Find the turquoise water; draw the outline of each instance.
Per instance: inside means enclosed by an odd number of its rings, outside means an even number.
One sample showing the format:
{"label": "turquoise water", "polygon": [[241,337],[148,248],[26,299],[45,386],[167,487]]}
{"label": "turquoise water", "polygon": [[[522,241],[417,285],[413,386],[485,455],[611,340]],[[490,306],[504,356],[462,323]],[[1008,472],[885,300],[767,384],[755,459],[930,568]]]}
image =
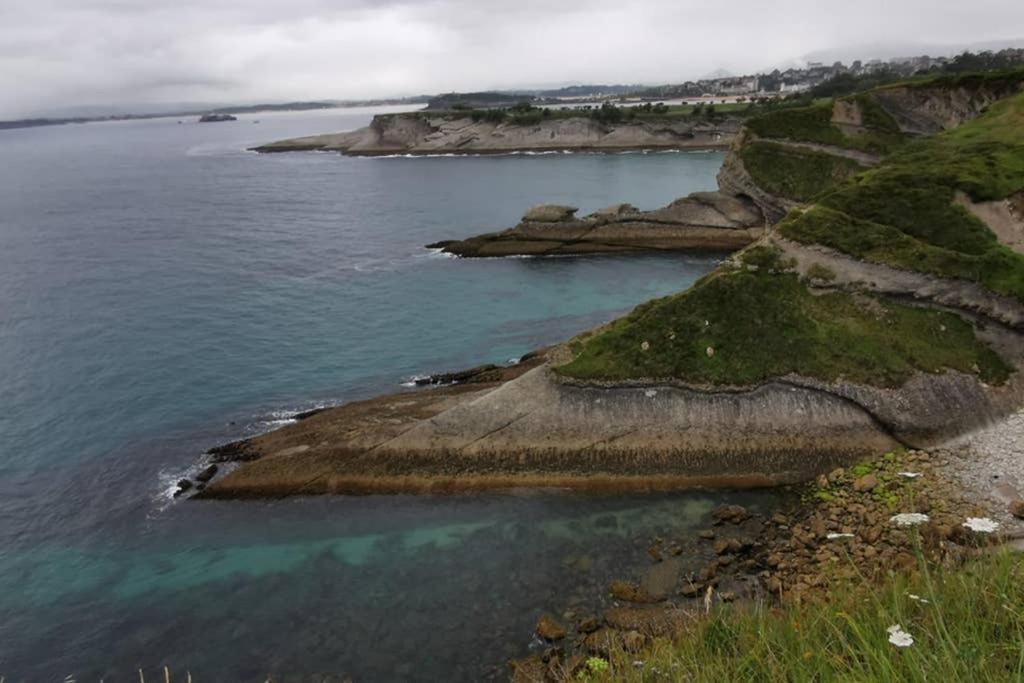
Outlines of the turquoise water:
{"label": "turquoise water", "polygon": [[25,680],[125,680],[138,667],[190,669],[199,681],[231,681],[330,672],[367,680],[476,680],[501,671],[502,659],[529,651],[531,626],[541,610],[594,604],[610,576],[633,571],[652,534],[681,534],[705,521],[710,507],[724,498],[770,506],[771,495],[686,494],[645,498],[550,495],[334,498],[236,503],[171,501],[169,488],[212,445],[281,425],[295,411],[398,389],[409,376],[506,360],[614,317],[644,300],[682,289],[714,266],[715,258],[683,256],[462,260],[438,256],[421,245],[513,225],[526,207],[544,201],[572,203],[587,211],[624,200],[649,209],[692,191],[713,188],[719,154],[654,154],[355,159],[326,154],[254,155],[244,147],[269,140],[364,125],[370,110],[249,116],[236,123],[203,125],[157,120],[0,132],[0,483],[0,675]]}

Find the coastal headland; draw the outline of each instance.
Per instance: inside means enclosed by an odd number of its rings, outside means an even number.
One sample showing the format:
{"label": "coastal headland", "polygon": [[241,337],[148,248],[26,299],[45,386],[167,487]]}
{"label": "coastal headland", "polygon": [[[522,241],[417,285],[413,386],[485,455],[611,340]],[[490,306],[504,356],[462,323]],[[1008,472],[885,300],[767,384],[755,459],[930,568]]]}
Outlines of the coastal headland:
{"label": "coastal headland", "polygon": [[603,122],[582,115],[538,120],[529,122],[477,120],[463,113],[414,112],[376,116],[369,126],[354,131],[297,138],[270,143],[252,149],[264,153],[307,151],[337,152],[354,156],[537,153],[566,151],[585,152],[615,152],[649,150],[688,150],[727,149],[742,124],[737,117],[725,117],[720,121],[694,120],[676,117],[650,121]]}
{"label": "coastal headland", "polygon": [[[801,481],[897,447],[927,449],[1015,412],[1024,402],[1024,256],[1021,238],[1024,233],[1024,70],[917,80],[751,118],[735,137],[719,177],[719,192],[682,199],[690,209],[756,219],[763,233],[751,234],[751,225],[716,228],[746,234],[749,244],[685,292],[643,304],[624,317],[475,383],[471,381],[324,410],[276,432],[212,450],[210,458],[242,463],[204,488],[203,497],[251,497],[314,493],[418,492],[549,486],[599,490],[665,489],[692,486],[758,486]],[[593,231],[636,216],[629,208],[576,220],[569,208],[541,207],[518,227],[523,244],[550,230],[563,232],[549,242],[571,243],[570,230]],[[500,249],[505,238],[487,237],[475,243]]]}

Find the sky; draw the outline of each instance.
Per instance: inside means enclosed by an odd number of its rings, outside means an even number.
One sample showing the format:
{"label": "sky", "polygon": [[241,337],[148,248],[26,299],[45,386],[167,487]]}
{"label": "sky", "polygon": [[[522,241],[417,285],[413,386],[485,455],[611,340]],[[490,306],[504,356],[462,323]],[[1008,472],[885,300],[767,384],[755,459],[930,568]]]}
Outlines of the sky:
{"label": "sky", "polygon": [[771,69],[823,50],[882,52],[938,51],[938,46],[1024,39],[1024,0],[863,0],[732,0],[728,3],[688,0],[129,0],[0,0],[0,119],[61,112],[91,106],[114,111],[134,111],[186,103],[237,104],[318,99],[356,99],[503,88],[559,86],[574,83],[672,83],[697,78],[720,69],[739,74]]}

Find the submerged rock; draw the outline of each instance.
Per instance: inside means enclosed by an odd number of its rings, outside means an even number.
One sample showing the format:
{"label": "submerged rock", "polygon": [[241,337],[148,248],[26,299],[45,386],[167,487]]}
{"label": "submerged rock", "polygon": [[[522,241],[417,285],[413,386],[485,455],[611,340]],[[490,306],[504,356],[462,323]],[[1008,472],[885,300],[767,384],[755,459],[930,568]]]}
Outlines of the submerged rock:
{"label": "submerged rock", "polygon": [[189,479],[185,478],[178,481],[177,484],[177,489],[172,496],[178,497],[192,489],[193,483]]}
{"label": "submerged rock", "polygon": [[198,473],[195,477],[197,481],[205,484],[211,480],[215,476],[218,471],[218,466],[215,464],[210,464]]}

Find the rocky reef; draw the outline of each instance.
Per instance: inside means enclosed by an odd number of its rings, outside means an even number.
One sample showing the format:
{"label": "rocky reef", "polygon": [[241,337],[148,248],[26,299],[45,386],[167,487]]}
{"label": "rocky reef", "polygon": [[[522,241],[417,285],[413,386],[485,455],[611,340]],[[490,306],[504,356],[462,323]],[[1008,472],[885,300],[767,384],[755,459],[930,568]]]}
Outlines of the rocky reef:
{"label": "rocky reef", "polygon": [[548,254],[647,248],[696,248],[728,234],[742,250],[686,292],[643,304],[627,316],[538,355],[502,377],[328,410],[274,433],[229,446],[222,455],[248,462],[207,486],[201,496],[270,496],[296,493],[438,491],[553,485],[593,490],[644,490],[699,486],[759,486],[804,480],[895,447],[927,448],[1014,411],[1024,402],[1024,261],[1021,210],[1024,170],[1024,70],[978,78],[944,77],[893,86],[809,107],[781,109],[750,120],[735,141],[719,176],[720,192],[695,195],[650,213],[622,205],[578,219],[572,207],[537,206],[512,230],[439,246],[460,255]]}
{"label": "rocky reef", "polygon": [[694,193],[655,211],[641,211],[628,204],[618,204],[577,219],[575,207],[540,205],[529,210],[518,225],[511,229],[458,241],[444,241],[428,245],[459,256],[472,257],[523,255],[545,255],[674,250],[731,252],[750,244],[763,233],[764,219],[758,207],[750,200],[717,192]]}
{"label": "rocky reef", "polygon": [[740,128],[740,120],[728,118],[716,123],[681,119],[656,122],[603,123],[584,116],[543,120],[527,125],[514,122],[474,121],[471,117],[422,112],[375,116],[369,126],[354,131],[290,139],[271,143],[253,148],[257,152],[332,151],[354,156],[468,154],[505,154],[518,152],[581,151],[673,150],[726,148]]}

